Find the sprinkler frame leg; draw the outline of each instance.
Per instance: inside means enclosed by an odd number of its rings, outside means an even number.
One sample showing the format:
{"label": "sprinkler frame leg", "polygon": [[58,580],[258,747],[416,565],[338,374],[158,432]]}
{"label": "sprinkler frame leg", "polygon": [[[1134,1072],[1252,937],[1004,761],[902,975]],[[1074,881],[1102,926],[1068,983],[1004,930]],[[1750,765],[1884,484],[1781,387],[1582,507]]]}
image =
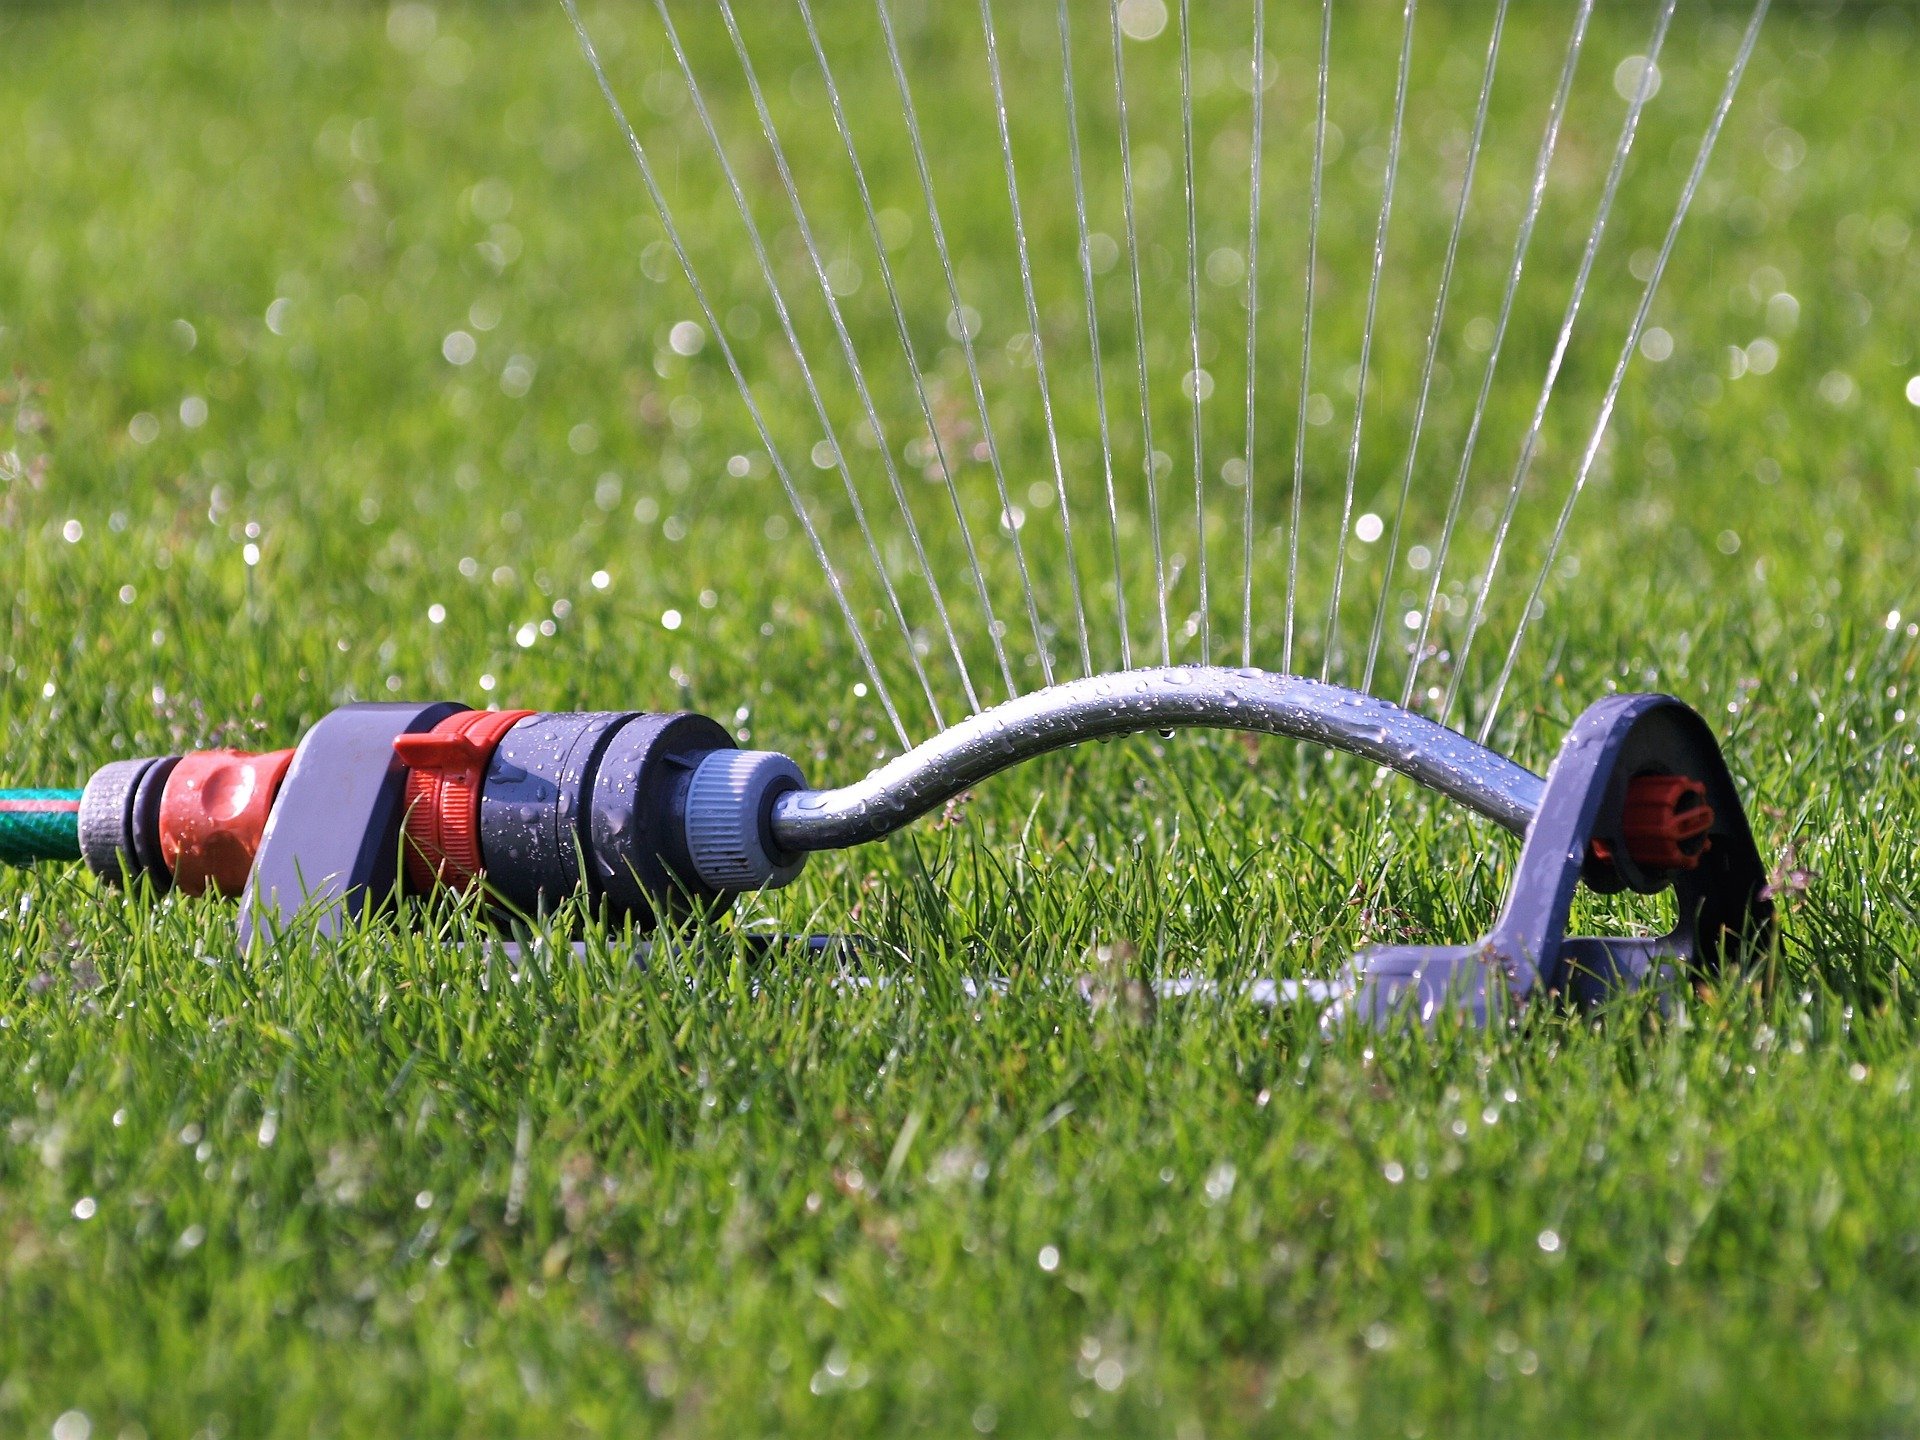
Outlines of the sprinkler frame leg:
{"label": "sprinkler frame leg", "polygon": [[350,914],[357,916],[392,893],[400,877],[398,837],[405,801],[407,771],[393,750],[398,736],[426,731],[463,707],[452,702],[406,703],[364,702],[339,707],[318,721],[301,740],[281,786],[244,891],[238,923],[238,948],[245,954],[258,934],[271,944],[273,934],[298,912],[310,917],[314,934],[335,935]]}
{"label": "sprinkler frame leg", "polygon": [[[1360,953],[1347,972],[1349,996],[1334,1008],[1337,1015],[1385,1025],[1410,1017],[1429,1024],[1445,1009],[1481,1024],[1509,1016],[1534,993],[1555,994],[1587,1005],[1680,973],[1698,980],[1763,953],[1773,941],[1774,915],[1766,873],[1730,773],[1706,721],[1679,700],[1657,694],[1608,697],[1587,709],[1570,731],[1550,772],[1499,919],[1483,939],[1467,946],[1378,946]],[[1707,847],[1694,868],[1652,872],[1635,865],[1628,857],[1623,811],[1629,783],[1647,774],[1685,775],[1703,784],[1713,815]],[[1565,934],[1572,902],[1582,882],[1600,893],[1675,891],[1677,923],[1659,937],[1579,937]]]}

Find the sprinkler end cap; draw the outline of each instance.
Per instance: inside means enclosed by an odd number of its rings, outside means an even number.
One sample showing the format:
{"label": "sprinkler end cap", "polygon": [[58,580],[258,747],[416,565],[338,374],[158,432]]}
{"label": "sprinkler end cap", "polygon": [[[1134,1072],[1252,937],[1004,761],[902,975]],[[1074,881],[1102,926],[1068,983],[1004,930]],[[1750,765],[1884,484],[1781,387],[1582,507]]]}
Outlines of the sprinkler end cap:
{"label": "sprinkler end cap", "polygon": [[739,891],[778,888],[791,882],[804,866],[805,854],[788,855],[773,844],[768,820],[774,800],[787,791],[805,788],[804,778],[794,761],[778,752],[715,750],[702,758],[688,784],[685,806],[685,832],[689,857],[701,880],[718,890]]}
{"label": "sprinkler end cap", "polygon": [[83,861],[96,877],[116,887],[142,873],[142,865],[133,845],[134,801],[141,779],[160,761],[155,756],[109,762],[94,773],[84,789],[78,815],[78,832]]}

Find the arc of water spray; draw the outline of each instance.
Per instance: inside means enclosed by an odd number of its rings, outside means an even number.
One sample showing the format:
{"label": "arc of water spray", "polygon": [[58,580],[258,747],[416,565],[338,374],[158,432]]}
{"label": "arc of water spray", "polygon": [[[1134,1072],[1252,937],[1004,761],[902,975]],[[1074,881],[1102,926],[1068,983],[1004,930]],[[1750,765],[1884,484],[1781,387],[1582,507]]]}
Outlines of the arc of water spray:
{"label": "arc of water spray", "polygon": [[892,446],[869,389],[859,355],[847,327],[756,72],[735,19],[730,0],[719,0],[719,9],[743,73],[758,118],[845,359],[867,424],[871,428],[891,489],[971,709],[977,713],[981,708],[969,669],[893,457]]}
{"label": "arc of water spray", "polygon": [[1044,344],[1008,121],[1006,101],[990,0],[980,0],[993,102],[1014,229],[1025,308],[1055,486],[1060,508],[1066,560],[1083,673],[1093,674],[1093,668],[1081,581],[1074,542],[1069,503],[1045,359]]}
{"label": "arc of water spray", "polygon": [[1107,409],[1104,375],[1074,77],[1068,0],[1057,0],[1057,22],[1061,41],[1063,85],[1080,270],[1087,318],[1092,382],[1097,419],[1114,579],[1115,605],[1122,669],[1132,669],[1132,660],[1109,418]]}
{"label": "arc of water spray", "polygon": [[633,156],[650,199],[709,330],[713,336],[791,506],[822,569],[871,684],[903,747],[910,748],[913,743],[906,729],[825,547],[705,290],[646,151],[618,99],[576,6],[578,0],[561,0],[597,84]]}
{"label": "arc of water spray", "polygon": [[664,0],[654,0],[670,48],[686,84],[692,104],[741,219],[753,253],[817,419],[824,432],[853,515],[905,643],[908,658],[922,686],[937,729],[945,728],[940,708],[904,612],[845,457],[845,453],[773,269],[765,241],[721,139]]}
{"label": "arc of water spray", "polygon": [[[1677,0],[1663,0],[1615,147],[1438,715],[1444,723],[1464,681],[1646,104]],[[719,9],[968,702],[977,713],[981,703],[872,393],[730,0]],[[621,107],[573,0],[562,0],[604,97],[637,161],[651,201],[820,566],[877,695],[904,745],[912,742],[793,474],[777,448],[738,358],[721,327],[651,164]],[[929,675],[775,273],[769,251],[664,0],[653,0],[689,95],[744,227],[816,417],[829,438],[840,481],[937,728],[945,727]],[[1769,0],[1759,0],[1580,456],[1537,575],[1508,646],[1480,726],[1483,739],[1494,723],[1536,607],[1603,442],[1658,284],[1752,52]],[[1432,564],[1433,575],[1408,664],[1402,703],[1411,702],[1435,619],[1466,486],[1594,2],[1581,0],[1534,171],[1478,395]],[[1361,684],[1370,691],[1385,633],[1385,622],[1510,0],[1497,0],[1463,173],[1423,356],[1419,385]],[[875,2],[1045,683],[1055,683],[1046,629],[1017,524],[974,345],[888,0]],[[1059,501],[1082,669],[1091,675],[1094,661],[991,0],[979,0],[999,144],[1056,495]],[[1404,133],[1417,0],[1405,0],[1392,123],[1375,234],[1321,672],[1331,673],[1341,620],[1343,574],[1356,499],[1369,370]],[[1109,2],[1144,472],[1155,561],[1161,661],[1171,663],[1169,573],[1155,469],[1142,262],[1120,0]],[[1188,361],[1199,603],[1197,627],[1204,659],[1212,653],[1202,398],[1191,0],[1179,0],[1179,88],[1186,230]],[[873,246],[1008,693],[1018,694],[1005,645],[914,346],[863,165],[808,0],[797,1],[852,168]],[[1311,388],[1319,230],[1326,167],[1332,0],[1322,0],[1282,664],[1291,668],[1298,599],[1306,417]],[[1057,1],[1081,281],[1096,397],[1122,665],[1132,665],[1111,429],[1105,390],[1067,0]],[[1259,276],[1264,145],[1264,0],[1253,0],[1252,141],[1248,186],[1246,423],[1242,506],[1242,659],[1251,660]]]}
{"label": "arc of water spray", "polygon": [[874,0],[877,11],[929,219],[930,232],[941,264],[951,308],[982,429],[982,437],[1000,503],[1003,528],[1009,537],[1018,570],[1037,655],[1045,683],[1053,684],[1053,667],[1025,553],[1017,525],[969,326],[966,321],[956,273],[941,219],[915,105],[903,63],[888,0]]}
{"label": "arc of water spray", "polygon": [[1252,105],[1247,269],[1246,380],[1245,431],[1242,482],[1243,556],[1241,665],[1252,666],[1253,565],[1255,512],[1254,493],[1256,390],[1256,361],[1259,299],[1258,280],[1259,230],[1261,221],[1265,71],[1265,0],[1253,0]]}
{"label": "arc of water spray", "polygon": [[1361,691],[1371,693],[1390,600],[1396,561],[1434,374],[1438,349],[1447,310],[1453,276],[1484,134],[1509,0],[1497,0],[1468,151],[1444,257],[1434,310],[1422,363],[1421,376],[1408,445],[1386,551],[1385,563],[1372,625]]}
{"label": "arc of water spray", "polygon": [[1468,425],[1447,509],[1430,565],[1431,578],[1419,630],[1408,665],[1400,704],[1410,706],[1439,604],[1441,588],[1481,428],[1486,413],[1535,225],[1543,204],[1546,186],[1595,0],[1580,0],[1542,139],[1537,152],[1526,206],[1517,229],[1512,255],[1474,409]]}
{"label": "arc of water spray", "polygon": [[1182,146],[1187,257],[1187,287],[1190,372],[1188,378],[1193,471],[1200,649],[1203,662],[1211,661],[1211,636],[1203,449],[1203,406],[1200,337],[1199,271],[1193,124],[1191,0],[1179,0],[1179,66],[1182,109]]}
{"label": "arc of water spray", "polygon": [[1289,553],[1281,670],[1292,674],[1297,602],[1299,548],[1304,482],[1304,455],[1310,387],[1313,324],[1324,167],[1333,0],[1323,0],[1316,88],[1316,113],[1310,190],[1300,369],[1290,504]]}
{"label": "arc of water spray", "polygon": [[1329,679],[1337,645],[1338,628],[1347,546],[1350,535],[1368,386],[1368,378],[1389,224],[1391,219],[1404,126],[1405,106],[1411,62],[1417,0],[1406,0],[1392,123],[1385,166],[1381,206],[1376,229],[1358,366],[1353,423],[1345,473],[1341,521],[1334,553],[1334,567],[1320,678]]}
{"label": "arc of water spray", "polygon": [[1172,664],[1167,599],[1167,586],[1153,442],[1144,315],[1124,59],[1124,38],[1120,14],[1120,0],[1110,0],[1109,11],[1122,176],[1123,206],[1131,286],[1133,324],[1138,373],[1144,469],[1155,572],[1161,659],[1163,665]]}
{"label": "arc of water spray", "polygon": [[1513,473],[1490,553],[1474,597],[1468,623],[1438,716],[1444,724],[1451,714],[1467,672],[1467,661],[1485,617],[1487,601],[1497,574],[1518,502],[1536,455],[1546,413],[1558,379],[1643,112],[1652,90],[1658,62],[1677,1],[1664,0],[1630,101],[1540,391]]}
{"label": "arc of water spray", "polygon": [[1618,396],[1682,226],[1697,191],[1752,54],[1770,0],[1757,0],[1713,115],[1705,131],[1643,291],[1542,562],[1522,610],[1482,722],[1479,739],[1485,744],[1494,724],[1534,608],[1546,584],[1580,494],[1584,488],[1608,428]]}
{"label": "arc of water spray", "polygon": [[[1009,697],[1017,693],[1003,640],[977,550],[927,389],[865,172],[813,14],[809,0],[796,0],[828,97],[830,108],[853,174],[877,264],[937,466],[955,517],[974,587],[984,615],[988,636]],[[980,704],[969,687],[969,699],[977,714]]]}

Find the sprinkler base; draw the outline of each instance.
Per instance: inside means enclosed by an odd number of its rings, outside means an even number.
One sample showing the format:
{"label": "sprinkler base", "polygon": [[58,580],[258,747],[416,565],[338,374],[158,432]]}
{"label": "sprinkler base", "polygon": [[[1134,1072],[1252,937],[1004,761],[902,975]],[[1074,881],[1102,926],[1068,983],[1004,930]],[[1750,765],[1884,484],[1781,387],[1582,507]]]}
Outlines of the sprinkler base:
{"label": "sprinkler base", "polygon": [[[1680,701],[1661,695],[1627,695],[1600,700],[1577,719],[1548,775],[1501,915],[1488,935],[1469,947],[1385,946],[1362,952],[1345,975],[1348,992],[1331,1015],[1385,1026],[1408,1019],[1430,1025],[1447,1012],[1480,1026],[1511,1017],[1536,994],[1589,1005],[1661,980],[1710,978],[1724,967],[1742,965],[1762,955],[1773,942],[1774,916],[1766,874],[1732,778],[1705,720]],[[1673,891],[1677,920],[1672,930],[1659,937],[1579,937],[1566,934],[1574,896],[1583,884],[1600,893]],[[1682,800],[1689,852],[1674,849],[1664,828],[1645,811],[1661,795]]]}

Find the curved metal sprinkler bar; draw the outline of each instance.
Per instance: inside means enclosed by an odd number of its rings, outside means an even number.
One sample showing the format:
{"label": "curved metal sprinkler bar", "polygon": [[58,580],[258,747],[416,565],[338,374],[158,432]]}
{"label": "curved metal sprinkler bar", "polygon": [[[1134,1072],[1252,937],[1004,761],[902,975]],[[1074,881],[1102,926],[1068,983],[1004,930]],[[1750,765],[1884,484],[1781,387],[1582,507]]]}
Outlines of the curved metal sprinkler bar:
{"label": "curved metal sprinkler bar", "polygon": [[981,781],[1030,758],[1087,740],[1159,729],[1206,727],[1283,735],[1352,753],[1409,776],[1523,836],[1538,809],[1545,782],[1534,773],[1456,732],[1378,698],[1317,681],[1250,668],[1162,667],[1125,671],[1053,685],[970,717],[884,765],[859,782],[833,790],[791,790],[775,800],[770,825],[775,843],[790,853],[844,848],[882,838]]}

